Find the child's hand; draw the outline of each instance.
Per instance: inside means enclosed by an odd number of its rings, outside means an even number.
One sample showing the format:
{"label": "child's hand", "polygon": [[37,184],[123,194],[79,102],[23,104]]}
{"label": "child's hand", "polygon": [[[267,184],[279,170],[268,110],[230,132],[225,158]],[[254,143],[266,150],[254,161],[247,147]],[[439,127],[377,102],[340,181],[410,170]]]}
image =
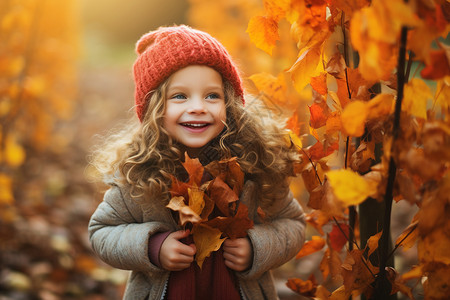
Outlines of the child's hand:
{"label": "child's hand", "polygon": [[159,259],[162,267],[167,270],[172,271],[179,271],[188,268],[193,261],[196,252],[196,248],[194,244],[186,245],[179,241],[179,240],[189,236],[190,232],[188,231],[177,231],[170,234],[165,240],[161,246]]}
{"label": "child's hand", "polygon": [[223,246],[225,265],[231,269],[237,271],[242,271],[247,270],[251,266],[253,258],[253,251],[251,243],[248,238],[238,238],[233,240],[229,239],[225,240]]}

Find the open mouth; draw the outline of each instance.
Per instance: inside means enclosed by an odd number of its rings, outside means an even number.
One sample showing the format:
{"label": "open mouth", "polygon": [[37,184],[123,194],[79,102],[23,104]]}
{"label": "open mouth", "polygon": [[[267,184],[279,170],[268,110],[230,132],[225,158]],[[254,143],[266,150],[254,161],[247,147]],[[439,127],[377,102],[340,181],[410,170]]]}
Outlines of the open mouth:
{"label": "open mouth", "polygon": [[181,123],[182,126],[194,129],[198,129],[206,127],[210,124],[208,123]]}

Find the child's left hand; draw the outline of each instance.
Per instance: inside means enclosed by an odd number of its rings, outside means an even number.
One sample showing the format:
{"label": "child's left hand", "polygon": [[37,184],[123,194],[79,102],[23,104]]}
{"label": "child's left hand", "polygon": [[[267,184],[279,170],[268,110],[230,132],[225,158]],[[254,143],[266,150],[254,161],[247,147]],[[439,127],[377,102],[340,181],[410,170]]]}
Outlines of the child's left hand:
{"label": "child's left hand", "polygon": [[243,271],[248,269],[252,265],[253,255],[253,251],[251,243],[248,238],[238,238],[233,240],[231,239],[226,239],[223,244],[224,257],[225,261],[225,265],[231,269],[237,271]]}

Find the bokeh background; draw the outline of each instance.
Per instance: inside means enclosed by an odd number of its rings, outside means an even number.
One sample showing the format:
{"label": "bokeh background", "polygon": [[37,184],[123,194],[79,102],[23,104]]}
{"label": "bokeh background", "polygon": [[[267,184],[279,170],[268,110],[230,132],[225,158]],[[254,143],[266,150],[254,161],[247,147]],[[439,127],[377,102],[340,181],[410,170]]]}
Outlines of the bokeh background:
{"label": "bokeh background", "polygon": [[[104,135],[134,117],[133,104],[133,85],[131,67],[135,58],[134,45],[141,35],[160,26],[184,23],[209,32],[226,46],[240,67],[244,77],[247,90],[251,92],[253,87],[247,77],[254,73],[267,72],[275,75],[292,64],[298,51],[288,37],[281,36],[281,40],[272,57],[252,45],[246,31],[249,19],[262,11],[262,0],[133,0],[129,1],[113,0],[2,0],[0,4],[0,262],[0,299],[121,299],[128,272],[110,268],[97,259],[91,250],[87,234],[87,226],[90,216],[101,200],[106,187],[92,179],[93,171],[88,163],[90,153]],[[274,272],[281,299],[303,299],[292,292],[284,285],[288,277],[302,278],[316,270],[321,258],[320,253],[298,261],[292,261]],[[302,204],[305,197],[301,180],[295,180],[292,188]],[[411,214],[410,210],[400,208],[397,213]],[[304,104],[301,117],[308,122]],[[283,34],[290,30],[279,30]],[[308,99],[307,95],[297,95]]]}

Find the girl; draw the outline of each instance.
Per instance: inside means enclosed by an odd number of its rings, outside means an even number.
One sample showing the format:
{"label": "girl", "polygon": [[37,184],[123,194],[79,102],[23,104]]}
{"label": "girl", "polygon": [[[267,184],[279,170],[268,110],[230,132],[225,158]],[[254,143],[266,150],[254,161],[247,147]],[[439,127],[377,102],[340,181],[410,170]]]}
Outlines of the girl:
{"label": "girl", "polygon": [[[251,113],[245,110],[242,84],[238,71],[229,54],[218,41],[206,33],[185,26],[161,27],[143,36],[137,43],[136,49],[138,57],[134,64],[135,96],[136,110],[140,123],[108,139],[94,161],[111,186],[93,215],[89,225],[89,235],[94,251],[111,266],[132,271],[125,292],[124,299],[278,299],[270,271],[291,259],[300,249],[304,241],[304,219],[302,209],[289,191],[288,176],[293,173],[292,164],[297,158],[296,151],[286,144],[283,132],[267,120],[263,123],[258,110]],[[189,241],[190,231],[181,230],[176,217],[166,206],[170,199],[171,174],[181,180],[187,180],[187,174],[182,165],[185,151],[191,157],[197,157],[203,165],[215,160],[236,157],[245,175],[245,183],[240,201],[248,206],[249,216],[254,223],[246,238],[227,239],[219,250],[205,260],[201,269],[193,262],[196,252],[196,245]],[[259,206],[265,212],[264,220],[257,212]]]}

